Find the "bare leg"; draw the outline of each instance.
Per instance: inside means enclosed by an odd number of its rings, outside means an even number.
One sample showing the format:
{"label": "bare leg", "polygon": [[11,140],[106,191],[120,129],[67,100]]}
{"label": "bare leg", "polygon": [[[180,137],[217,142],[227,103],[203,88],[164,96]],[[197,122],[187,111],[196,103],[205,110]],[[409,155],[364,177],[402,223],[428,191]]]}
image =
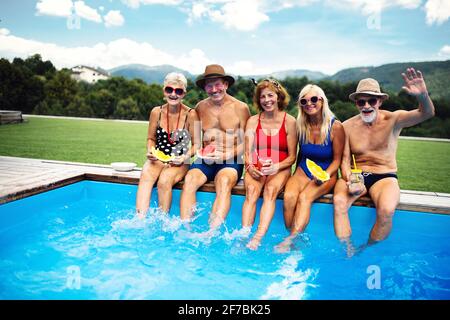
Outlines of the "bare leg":
{"label": "bare leg", "polygon": [[172,189],[174,185],[183,179],[187,172],[189,167],[188,165],[177,166],[167,167],[162,171],[159,177],[157,185],[158,193],[158,198],[159,206],[162,211],[167,213],[170,211],[172,200]]}
{"label": "bare leg", "polygon": [[334,210],[334,227],[336,236],[342,241],[348,241],[352,233],[348,212],[353,202],[360,197],[367,193],[365,191],[359,195],[352,196],[348,191],[348,187],[345,180],[339,179],[336,184],[334,190],[333,200]]}
{"label": "bare leg", "polygon": [[216,188],[216,198],[214,202],[211,215],[209,224],[211,229],[214,229],[221,225],[225,220],[228,214],[230,208],[231,198],[231,190],[236,184],[238,180],[238,175],[236,170],[231,168],[222,168],[217,174],[214,180]]}
{"label": "bare leg", "polygon": [[191,219],[196,202],[196,192],[201,186],[207,182],[207,178],[200,169],[193,169],[188,171],[186,175],[180,199],[180,215],[182,220],[189,220]]}
{"label": "bare leg", "polygon": [[148,211],[152,188],[159,176],[165,165],[158,161],[153,161],[147,160],[145,163],[141,173],[138,188],[136,199],[136,211],[140,218],[144,218],[147,212]]}
{"label": "bare leg", "polygon": [[299,194],[306,186],[309,180],[305,175],[300,173],[301,169],[297,168],[294,174],[287,181],[284,193],[283,210],[285,224],[286,228],[290,230],[292,225],[293,218],[294,216]]}
{"label": "bare leg", "polygon": [[370,233],[369,243],[381,241],[388,237],[392,228],[392,219],[400,198],[400,190],[397,179],[393,178],[385,178],[375,183],[369,191],[372,199],[374,201],[377,213],[377,217],[376,222]]}
{"label": "bare leg", "polygon": [[321,196],[330,192],[336,182],[336,177],[333,177],[328,181],[319,186],[313,181],[310,181],[304,190],[300,193],[297,204],[296,211],[294,218],[293,224],[291,230],[291,234],[302,233],[306,228],[310,219],[310,211],[312,203]]}
{"label": "bare leg", "polygon": [[276,200],[278,195],[286,183],[290,175],[290,167],[272,176],[268,176],[264,189],[263,200],[263,204],[260,211],[260,219],[259,223],[258,228],[255,234],[248,244],[247,247],[254,250],[259,246],[262,239],[268,231],[270,224],[273,218],[275,212]]}
{"label": "bare leg", "polygon": [[277,251],[282,252],[288,251],[293,241],[297,235],[305,230],[309,222],[310,216],[310,209],[313,202],[321,196],[328,193],[332,189],[336,182],[336,177],[334,176],[328,181],[319,186],[315,182],[310,180],[304,190],[300,193],[297,204],[296,209],[295,215],[293,220],[291,229],[291,233],[281,244],[276,247]]}
{"label": "bare leg", "polygon": [[252,227],[255,219],[256,211],[256,203],[260,196],[263,187],[267,177],[262,177],[258,180],[254,179],[251,175],[247,173],[244,178],[244,186],[245,184],[246,195],[242,210],[242,227]]}

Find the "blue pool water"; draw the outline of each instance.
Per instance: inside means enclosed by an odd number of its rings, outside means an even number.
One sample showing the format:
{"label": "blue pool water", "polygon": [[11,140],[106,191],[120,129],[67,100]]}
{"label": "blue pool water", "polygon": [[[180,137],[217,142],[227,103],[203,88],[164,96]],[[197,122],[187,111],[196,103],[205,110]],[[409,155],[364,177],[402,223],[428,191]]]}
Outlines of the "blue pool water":
{"label": "blue pool water", "polygon": [[[178,219],[179,190],[174,190],[173,208],[169,216],[162,215],[153,209],[145,221],[136,220],[133,213],[137,186],[86,181],[6,204],[0,206],[0,299],[450,299],[450,216],[402,211],[395,212],[394,231],[387,240],[349,257],[346,248],[334,237],[332,205],[318,203],[313,205],[311,221],[306,233],[296,242],[294,250],[288,253],[276,253],[273,248],[287,235],[283,222],[281,200],[277,204],[277,211],[268,234],[259,250],[255,252],[245,248],[246,240],[239,232],[241,209],[244,200],[243,196],[233,196],[231,210],[225,226],[214,238],[201,233],[207,230],[208,209],[212,205],[214,193],[198,193],[198,216],[188,229]],[[352,241],[355,247],[364,245],[375,218],[373,208],[353,207],[350,212],[353,231]],[[155,189],[151,199],[154,208],[157,195]]]}

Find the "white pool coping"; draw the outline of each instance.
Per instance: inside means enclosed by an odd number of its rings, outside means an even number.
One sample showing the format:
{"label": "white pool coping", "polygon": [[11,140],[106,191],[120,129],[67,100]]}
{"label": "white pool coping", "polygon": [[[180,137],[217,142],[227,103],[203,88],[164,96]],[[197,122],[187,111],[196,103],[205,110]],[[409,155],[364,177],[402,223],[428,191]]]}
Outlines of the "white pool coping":
{"label": "white pool coping", "polygon": [[[91,180],[133,184],[137,184],[142,170],[138,168],[128,172],[117,172],[111,166],[95,164],[40,159],[0,156],[0,204],[22,198],[83,180]],[[397,210],[419,211],[446,214],[450,214],[450,193],[430,192],[407,190],[401,190],[400,201]],[[373,206],[370,198],[366,197],[358,201],[354,205]],[[245,194],[242,180],[233,190],[234,194]],[[332,203],[332,195],[328,194],[320,198],[316,202]],[[210,182],[200,190],[214,192],[214,185]],[[177,188],[182,187],[178,184]]]}

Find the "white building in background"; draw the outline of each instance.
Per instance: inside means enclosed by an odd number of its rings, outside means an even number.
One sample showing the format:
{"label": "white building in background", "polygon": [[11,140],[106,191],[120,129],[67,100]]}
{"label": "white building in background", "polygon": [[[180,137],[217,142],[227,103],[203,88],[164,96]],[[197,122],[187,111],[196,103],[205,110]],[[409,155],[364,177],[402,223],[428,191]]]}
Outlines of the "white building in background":
{"label": "white building in background", "polygon": [[71,67],[72,74],[72,78],[78,81],[85,81],[89,83],[95,83],[99,80],[106,80],[110,78],[110,77],[109,73],[103,70],[86,66],[80,65],[72,68]]}

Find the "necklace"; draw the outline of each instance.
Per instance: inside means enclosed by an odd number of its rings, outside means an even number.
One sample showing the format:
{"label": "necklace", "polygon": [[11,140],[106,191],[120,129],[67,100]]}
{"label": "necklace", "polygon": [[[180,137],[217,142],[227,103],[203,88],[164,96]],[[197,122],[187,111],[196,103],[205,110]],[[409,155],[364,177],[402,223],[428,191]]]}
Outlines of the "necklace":
{"label": "necklace", "polygon": [[[170,129],[169,116],[169,106],[167,109],[167,121],[168,135],[168,139],[171,144],[174,144],[174,142],[172,138],[174,132],[173,133]],[[176,126],[174,131],[177,130],[178,129],[179,121],[180,119],[182,106],[180,104],[180,108],[178,112],[178,117]]]}

